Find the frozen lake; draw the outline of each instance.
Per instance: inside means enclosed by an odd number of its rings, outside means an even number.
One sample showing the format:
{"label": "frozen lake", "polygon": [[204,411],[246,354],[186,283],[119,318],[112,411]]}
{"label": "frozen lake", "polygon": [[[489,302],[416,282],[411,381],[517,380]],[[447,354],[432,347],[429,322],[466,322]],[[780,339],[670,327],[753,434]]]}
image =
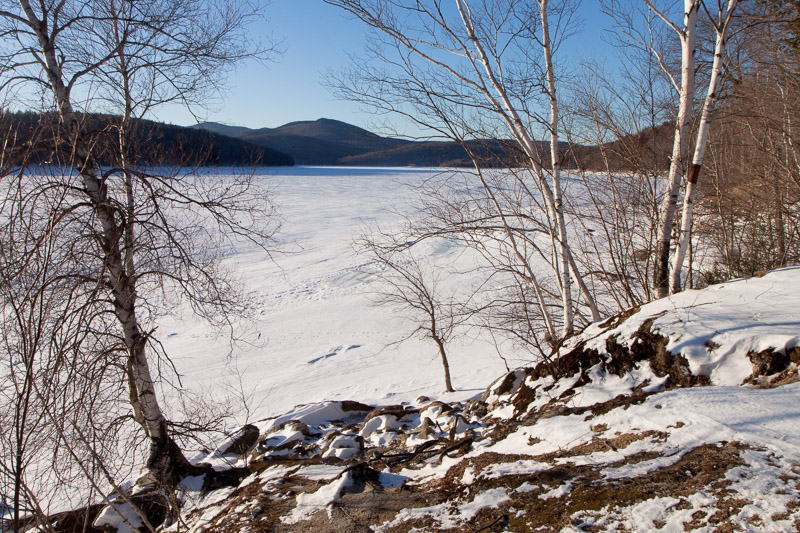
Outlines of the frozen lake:
{"label": "frozen lake", "polygon": [[[412,186],[443,171],[436,169],[417,169],[293,167],[258,171],[270,185],[282,218],[281,240],[286,251],[273,256],[244,245],[225,261],[240,278],[252,300],[249,317],[236,332],[248,341],[232,345],[228,331],[215,331],[186,311],[179,317],[163,317],[158,324],[159,334],[187,389],[249,397],[250,419],[274,416],[301,403],[349,398],[382,404],[413,400],[420,395],[456,400],[477,395],[506,369],[491,342],[466,338],[454,341],[449,351],[455,393],[445,395],[440,360],[434,343],[413,339],[394,345],[413,329],[407,320],[388,309],[372,305],[368,259],[355,253],[352,240],[377,223],[384,229],[401,221],[394,209],[408,209]],[[438,262],[453,264],[464,259],[455,247],[430,244],[422,251]],[[224,169],[215,171],[224,179]]]}

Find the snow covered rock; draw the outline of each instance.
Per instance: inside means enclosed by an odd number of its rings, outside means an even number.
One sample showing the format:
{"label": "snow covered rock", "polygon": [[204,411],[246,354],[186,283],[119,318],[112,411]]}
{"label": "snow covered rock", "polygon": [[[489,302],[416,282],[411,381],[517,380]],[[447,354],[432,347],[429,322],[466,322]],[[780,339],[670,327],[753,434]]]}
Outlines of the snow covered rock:
{"label": "snow covered rock", "polygon": [[619,366],[610,370],[615,373],[627,370],[626,356],[637,361],[647,359],[656,374],[669,375],[673,386],[683,386],[706,383],[717,385],[739,385],[764,381],[757,378],[777,374],[800,361],[800,290],[800,267],[789,267],[768,273],[762,277],[733,280],[701,290],[691,290],[644,305],[640,309],[590,325],[586,330],[566,342],[556,355],[556,365],[564,358],[569,365],[571,354],[577,354],[579,359],[593,353],[612,356]]}
{"label": "snow covered rock", "polygon": [[247,424],[239,430],[235,432],[218,447],[218,453],[221,455],[234,455],[239,456],[244,454],[254,447],[259,437],[259,429],[255,426],[251,424]]}

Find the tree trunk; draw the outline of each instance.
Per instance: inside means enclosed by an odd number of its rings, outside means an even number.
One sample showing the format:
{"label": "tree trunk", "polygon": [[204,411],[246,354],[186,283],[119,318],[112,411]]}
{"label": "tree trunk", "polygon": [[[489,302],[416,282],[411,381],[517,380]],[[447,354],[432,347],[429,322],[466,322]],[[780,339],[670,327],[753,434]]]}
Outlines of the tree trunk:
{"label": "tree trunk", "polygon": [[685,0],[684,26],[679,35],[681,42],[681,75],[680,98],[672,154],[665,195],[660,207],[661,223],[659,228],[653,278],[654,288],[657,298],[668,296],[669,282],[669,260],[675,209],[677,204],[681,180],[683,164],[686,157],[692,114],[692,104],[695,82],[694,54],[699,3],[697,0]]}
{"label": "tree trunk", "polygon": [[438,347],[442,362],[444,373],[445,388],[445,392],[455,392],[451,382],[450,370],[444,344],[437,334],[433,334],[433,338],[436,343]]}
{"label": "tree trunk", "polygon": [[671,275],[671,293],[681,292],[681,272],[690,243],[693,218],[693,211],[698,179],[708,141],[711,122],[714,108],[718,98],[718,88],[721,75],[722,64],[727,30],[738,0],[729,0],[726,19],[718,21],[720,25],[716,29],[716,39],[714,56],[711,75],[701,117],[691,169],[685,191],[679,239],[673,260]]}
{"label": "tree trunk", "polygon": [[569,263],[572,274],[581,294],[584,298],[586,304],[589,308],[592,317],[592,321],[597,321],[602,318],[598,309],[594,298],[579,271],[573,255],[569,250]]}
{"label": "tree trunk", "polygon": [[146,355],[146,337],[142,334],[136,314],[136,300],[135,273],[126,271],[120,244],[126,230],[117,223],[105,184],[98,176],[98,165],[88,149],[72,106],[68,89],[64,82],[60,65],[56,57],[56,48],[47,30],[46,24],[38,19],[28,0],[19,0],[41,47],[49,83],[56,102],[60,118],[65,126],[73,148],[76,166],[83,184],[83,189],[92,207],[94,216],[99,224],[98,237],[108,278],[108,286],[114,299],[113,303],[115,315],[123,331],[123,337],[127,352],[127,366],[130,370],[129,378],[135,388],[135,394],[131,394],[134,412],[144,428],[151,442],[148,466],[158,481],[168,486],[173,486],[181,475],[186,473],[189,464],[178,447],[168,435],[167,426],[158,402]]}
{"label": "tree trunk", "polygon": [[[557,264],[561,290],[563,321],[561,335],[562,339],[573,333],[574,317],[569,257],[570,253],[567,243],[568,238],[564,213],[560,177],[561,164],[559,150],[559,110],[556,92],[554,67],[553,67],[548,16],[548,0],[540,0],[540,14],[542,25],[542,47],[545,60],[546,72],[547,92],[550,105],[550,146],[553,188],[553,209],[556,227],[557,251]],[[577,267],[575,270],[577,278]]]}

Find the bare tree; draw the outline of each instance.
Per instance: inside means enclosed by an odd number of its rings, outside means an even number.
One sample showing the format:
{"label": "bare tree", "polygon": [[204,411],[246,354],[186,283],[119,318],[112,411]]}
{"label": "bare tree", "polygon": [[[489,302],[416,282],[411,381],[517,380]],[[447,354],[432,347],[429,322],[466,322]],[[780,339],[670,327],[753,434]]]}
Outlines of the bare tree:
{"label": "bare tree", "polygon": [[432,341],[437,347],[444,373],[445,392],[453,392],[450,369],[446,346],[456,332],[456,328],[464,323],[469,317],[467,302],[458,303],[452,295],[441,294],[441,278],[445,275],[440,267],[414,254],[413,245],[408,243],[402,244],[387,236],[380,238],[373,235],[361,237],[357,244],[360,253],[366,254],[377,268],[376,272],[371,272],[380,287],[375,292],[377,304],[389,307],[408,317],[415,327],[403,340],[416,336]]}
{"label": "bare tree", "polygon": [[[127,385],[134,419],[143,427],[151,446],[147,466],[166,487],[193,469],[171,436],[148,358],[148,346],[159,351],[148,322],[155,312],[150,298],[155,290],[184,299],[207,318],[222,320],[239,306],[228,282],[216,267],[216,257],[205,248],[221,250],[225,239],[246,238],[265,248],[275,229],[272,208],[263,190],[247,175],[234,176],[222,186],[207,177],[141,170],[132,158],[131,135],[134,117],[143,115],[164,102],[192,102],[211,93],[230,65],[257,52],[243,29],[256,13],[249,4],[234,2],[196,2],[184,0],[148,0],[143,2],[50,0],[34,3],[23,0],[0,4],[5,90],[14,90],[27,84],[43,90],[53,107],[55,120],[47,126],[53,134],[48,150],[61,172],[39,176],[24,168],[17,183],[4,190],[2,224],[17,224],[27,214],[51,222],[52,227],[34,227],[32,243],[15,243],[9,251],[15,261],[27,261],[47,236],[56,235],[71,242],[60,276],[71,283],[70,292],[82,295],[78,303],[93,319],[71,325],[100,340],[105,356],[96,360],[97,368],[118,368],[122,374],[109,372],[102,377]],[[91,127],[91,111],[105,111],[110,106],[121,112],[115,143],[109,143],[106,132]],[[113,315],[117,328],[105,321],[100,329],[94,320]],[[19,198],[29,199],[29,212],[20,208]],[[111,166],[101,164],[100,154],[111,160]]]}
{"label": "bare tree", "polygon": [[573,122],[568,130],[571,149],[583,187],[572,198],[570,210],[576,224],[585,229],[576,241],[575,252],[599,301],[606,302],[620,310],[652,300],[656,291],[651,274],[655,273],[663,227],[659,203],[663,206],[665,176],[683,167],[675,166],[675,119],[679,103],[675,72],[680,69],[679,56],[676,61],[674,32],[646,2],[635,0],[629,2],[607,1],[600,5],[614,24],[607,34],[621,59],[611,70],[596,62],[584,64],[571,106]]}
{"label": "bare tree", "polygon": [[[642,1],[674,32],[680,42],[681,58],[680,80],[673,78],[672,83],[678,95],[679,100],[673,146],[665,193],[660,209],[660,221],[653,278],[654,289],[658,299],[668,295],[669,259],[674,215],[679,196],[683,166],[686,159],[693,113],[695,82],[695,45],[697,34],[697,22],[701,0],[684,0],[683,24],[679,26],[671,21],[668,13],[659,10],[648,0]],[[670,71],[664,62],[666,73]]]}
{"label": "bare tree", "polygon": [[7,232],[0,239],[0,295],[2,299],[2,345],[0,353],[3,369],[0,378],[0,425],[4,428],[0,440],[0,493],[10,516],[11,530],[21,530],[21,518],[26,515],[45,515],[39,500],[47,494],[39,489],[39,476],[52,481],[52,477],[41,472],[35,462],[35,450],[47,448],[51,434],[45,428],[47,421],[36,391],[36,381],[50,378],[45,365],[40,365],[39,358],[44,357],[53,317],[49,314],[54,305],[50,299],[55,291],[48,290],[46,281],[53,279],[47,272],[54,258],[51,241],[39,247],[40,252],[23,263],[7,253],[14,248],[15,240],[27,238],[25,228],[6,227]]}
{"label": "bare tree", "polygon": [[[357,62],[351,71],[331,83],[340,94],[379,110],[403,116],[434,134],[460,143],[472,161],[482,197],[476,203],[492,212],[484,228],[475,228],[474,235],[500,235],[507,254],[523,270],[516,270],[540,297],[537,303],[549,343],[554,343],[573,332],[576,306],[572,284],[577,283],[583,303],[595,319],[600,315],[572,256],[563,199],[561,135],[562,120],[559,113],[558,74],[553,57],[559,43],[568,32],[574,6],[569,2],[495,0],[486,2],[457,1],[454,5],[438,0],[421,2],[325,0],[331,4],[345,9],[376,31],[370,51],[380,63]],[[506,166],[523,168],[511,172],[508,183],[515,190],[511,194],[495,187],[485,172],[485,158],[478,149],[483,144],[495,164],[499,160],[492,152],[497,139],[508,139],[518,157]],[[535,256],[545,258],[555,281],[554,289],[544,288],[524,249],[536,247]],[[508,211],[506,201],[517,193],[525,197],[524,208],[536,206],[533,211]],[[535,243],[521,222],[529,222],[547,234],[547,240]],[[551,303],[555,300],[559,309],[559,320],[554,319]],[[539,135],[546,137],[547,143],[536,142]]]}
{"label": "bare tree", "polygon": [[[629,43],[651,54],[672,86],[677,102],[675,106],[673,145],[664,193],[658,213],[659,225],[653,268],[653,288],[656,297],[664,297],[670,292],[681,291],[681,273],[690,244],[692,217],[697,183],[721,80],[725,42],[738,2],[718,0],[714,3],[701,0],[685,0],[681,14],[682,22],[677,22],[678,15],[669,3],[660,4],[650,0],[627,2],[616,0],[604,0],[604,9],[616,22],[619,30]],[[699,127],[695,140],[691,170],[688,157],[692,143],[695,97],[698,81],[699,22],[701,13],[705,15],[714,31],[715,43],[707,90]],[[682,221],[674,253],[670,261],[676,208],[681,195],[681,186],[685,176],[687,181],[684,197]],[[675,38],[680,50],[680,61],[677,66],[672,61],[669,46],[665,46],[662,29]]]}
{"label": "bare tree", "polygon": [[[0,256],[3,342],[0,346],[0,358],[4,363],[0,381],[0,409],[4,431],[0,443],[4,458],[0,474],[0,484],[11,487],[12,528],[20,528],[24,517],[47,529],[46,515],[52,504],[88,505],[95,491],[85,489],[86,479],[79,470],[96,471],[100,466],[121,476],[129,476],[135,455],[122,459],[120,453],[127,445],[130,428],[120,396],[124,391],[124,368],[113,362],[116,341],[105,313],[91,301],[97,296],[91,286],[74,284],[74,235],[70,226],[59,221],[66,208],[64,190],[32,188],[22,184],[32,181],[27,168],[21,167],[4,179],[4,189],[14,195],[17,212],[3,223],[2,250]],[[79,434],[94,441],[91,449],[69,440]]]}
{"label": "bare tree", "polygon": [[724,8],[722,2],[718,0],[716,13],[712,14],[706,9],[715,33],[715,43],[713,61],[710,78],[700,120],[700,125],[697,134],[691,168],[685,189],[679,237],[676,247],[671,268],[671,284],[670,289],[672,293],[680,292],[682,288],[681,281],[681,272],[685,261],[691,238],[694,206],[698,180],[709,138],[709,133],[713,112],[717,102],[728,31],[738,4],[738,0],[729,0]]}

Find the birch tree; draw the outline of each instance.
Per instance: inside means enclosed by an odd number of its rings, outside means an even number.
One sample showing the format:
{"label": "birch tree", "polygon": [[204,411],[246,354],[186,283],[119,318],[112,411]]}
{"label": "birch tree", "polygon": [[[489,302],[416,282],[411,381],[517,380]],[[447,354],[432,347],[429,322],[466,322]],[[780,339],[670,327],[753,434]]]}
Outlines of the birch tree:
{"label": "birch tree", "polygon": [[729,0],[725,6],[718,0],[716,14],[707,12],[715,32],[715,41],[713,61],[706,95],[700,119],[699,129],[696,136],[695,146],[692,163],[684,193],[683,205],[679,236],[671,267],[671,292],[676,293],[682,291],[681,274],[690,243],[695,200],[698,180],[709,138],[709,133],[713,112],[717,102],[727,35],[736,9],[738,4],[738,0]]}
{"label": "birch tree", "polygon": [[695,83],[695,46],[697,34],[697,23],[701,0],[684,0],[683,20],[682,27],[673,23],[667,15],[659,10],[648,0],[642,0],[676,35],[680,43],[681,59],[680,82],[673,78],[672,83],[678,96],[678,106],[675,131],[670,165],[666,183],[666,191],[660,207],[660,225],[658,234],[653,279],[655,293],[658,298],[667,296],[669,289],[669,263],[675,212],[680,193],[681,180],[683,176],[683,169],[687,154],[693,114]]}
{"label": "birch tree", "polygon": [[[594,320],[600,317],[593,299],[573,258],[563,200],[561,130],[555,50],[565,36],[575,7],[569,2],[492,0],[483,2],[430,0],[412,4],[393,0],[325,0],[356,16],[375,32],[371,53],[376,62],[356,61],[352,70],[331,83],[341,95],[383,112],[387,112],[407,118],[435,136],[460,142],[473,163],[475,176],[484,194],[481,202],[491,210],[491,220],[481,232],[502,235],[502,252],[494,258],[513,261],[513,269],[539,296],[538,305],[548,341],[553,344],[573,332],[577,305],[573,283],[577,286],[584,307]],[[521,207],[509,209],[506,200],[515,195],[495,187],[483,168],[485,163],[475,146],[483,139],[510,139],[520,159],[505,164],[524,167],[509,174],[509,184],[536,210],[523,212]],[[536,250],[549,266],[556,281],[554,289],[544,286],[542,271],[531,264],[532,258],[524,249]],[[531,239],[542,228],[550,243],[547,248]],[[537,226],[536,231],[523,229],[527,223]],[[537,141],[538,135],[547,138],[548,144]],[[556,305],[559,317],[552,316]]]}
{"label": "birch tree", "polygon": [[[153,312],[142,291],[157,287],[186,297],[196,310],[225,315],[238,305],[227,291],[229,284],[216,270],[213,254],[202,253],[195,239],[210,236],[203,228],[215,224],[221,234],[244,236],[265,247],[272,233],[271,204],[252,180],[244,176],[223,187],[213,187],[201,178],[144,172],[131,161],[130,132],[132,118],[168,101],[191,102],[209,95],[231,64],[255,53],[243,29],[254,13],[246,3],[173,0],[74,2],[70,0],[21,1],[0,3],[5,90],[42,90],[43,100],[51,102],[57,121],[50,126],[56,136],[49,148],[52,162],[62,165],[60,175],[36,176],[26,170],[4,204],[3,220],[13,220],[18,211],[13,201],[17,190],[29,196],[40,213],[48,213],[48,191],[61,191],[62,199],[54,221],[73,242],[74,271],[66,275],[76,287],[92,287],[91,305],[97,314],[114,316],[118,329],[104,334],[119,344],[134,418],[142,427],[151,445],[147,465],[158,481],[169,487],[193,469],[170,434],[148,356],[148,346],[153,347],[153,332],[142,317]],[[116,145],[104,143],[104,133],[86,128],[87,111],[107,111],[110,103],[122,113]],[[35,250],[23,247],[8,251],[23,259]],[[101,165],[98,152],[113,154],[111,167]]]}
{"label": "birch tree", "polygon": [[[655,58],[673,89],[676,99],[675,126],[671,156],[662,199],[658,212],[659,224],[653,268],[653,292],[658,299],[681,289],[681,272],[689,246],[696,187],[719,89],[724,53],[725,42],[738,1],[717,0],[715,6],[703,0],[683,0],[682,24],[674,22],[671,10],[652,0],[643,0],[625,4],[614,0],[605,0],[604,5],[605,11],[614,18],[630,44],[647,51]],[[695,116],[695,100],[697,85],[698,20],[701,12],[706,14],[715,34],[714,56],[708,80],[708,85],[690,165],[689,156]],[[680,77],[677,76],[668,51],[656,45],[662,28],[676,38],[680,48]],[[671,255],[676,214],[684,182],[682,215],[675,250]],[[620,14],[638,10],[636,3],[644,7],[644,29],[637,28],[637,22],[629,15]],[[661,21],[660,29],[655,22]]]}

